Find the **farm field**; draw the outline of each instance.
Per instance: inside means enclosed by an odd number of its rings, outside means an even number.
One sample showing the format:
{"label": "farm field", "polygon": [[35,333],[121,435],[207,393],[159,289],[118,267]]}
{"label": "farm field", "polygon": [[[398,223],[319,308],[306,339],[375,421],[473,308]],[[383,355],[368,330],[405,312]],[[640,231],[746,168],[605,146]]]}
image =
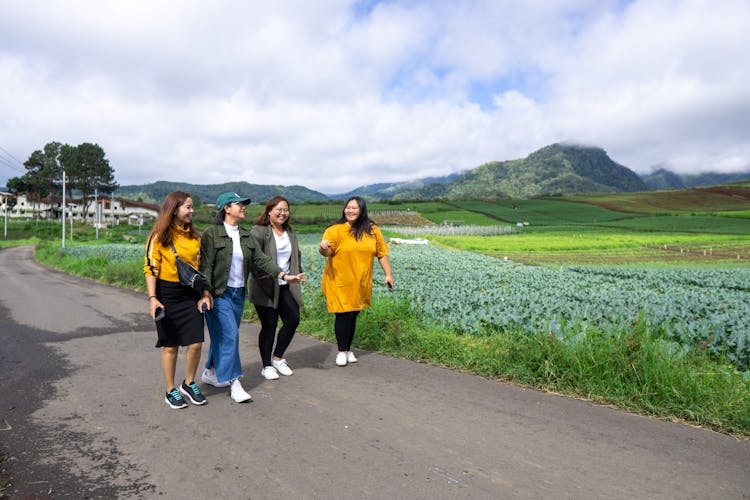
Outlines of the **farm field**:
{"label": "farm field", "polygon": [[709,216],[675,215],[670,216],[658,215],[641,217],[607,222],[602,225],[607,227],[630,230],[641,230],[661,232],[676,232],[730,234],[745,235],[750,233],[750,219],[748,210],[738,212],[720,212],[716,215]]}
{"label": "farm field", "polygon": [[735,184],[731,186],[708,188],[698,188],[668,191],[652,191],[633,193],[621,193],[601,195],[580,195],[565,197],[566,200],[589,203],[611,210],[647,214],[660,214],[709,213],[725,211],[738,211],[747,210],[750,203],[750,187]]}
{"label": "farm field", "polygon": [[640,263],[644,264],[669,265],[722,264],[732,266],[750,266],[750,234],[742,235],[636,232],[627,232],[590,229],[578,232],[571,230],[535,232],[524,229],[518,234],[480,237],[460,236],[434,236],[429,239],[436,244],[456,249],[474,252],[528,264],[604,264],[615,265]]}
{"label": "farm field", "polygon": [[560,199],[533,199],[529,200],[504,200],[496,202],[474,201],[462,201],[453,203],[461,208],[487,214],[497,219],[513,223],[526,222],[533,226],[544,225],[593,224],[609,221],[639,217],[635,214],[614,211],[594,205],[584,203],[567,201]]}

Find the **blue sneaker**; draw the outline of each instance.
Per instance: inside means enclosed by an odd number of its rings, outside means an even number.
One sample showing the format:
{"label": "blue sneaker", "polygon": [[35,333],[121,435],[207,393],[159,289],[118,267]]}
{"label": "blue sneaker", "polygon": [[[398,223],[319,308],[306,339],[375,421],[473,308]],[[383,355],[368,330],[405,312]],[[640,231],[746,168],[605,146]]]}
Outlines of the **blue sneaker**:
{"label": "blue sneaker", "polygon": [[171,408],[176,409],[181,409],[187,407],[188,405],[184,398],[181,395],[179,391],[176,388],[165,394],[165,401]]}
{"label": "blue sneaker", "polygon": [[192,404],[197,405],[201,405],[206,404],[207,400],[203,394],[200,391],[196,383],[186,384],[184,380],[179,389],[180,393],[185,396],[190,400]]}

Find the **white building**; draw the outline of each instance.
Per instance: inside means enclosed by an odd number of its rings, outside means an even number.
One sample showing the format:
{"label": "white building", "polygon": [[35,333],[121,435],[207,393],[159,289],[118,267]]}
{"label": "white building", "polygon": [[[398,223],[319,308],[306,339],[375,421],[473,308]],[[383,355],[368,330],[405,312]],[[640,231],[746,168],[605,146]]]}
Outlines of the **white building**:
{"label": "white building", "polygon": [[[127,224],[135,225],[146,224],[154,220],[158,212],[159,206],[118,197],[104,196],[99,196],[95,202],[91,200],[87,212],[87,220],[94,221],[99,210],[101,224],[106,226],[110,225]],[[35,201],[31,195],[20,193],[16,195],[2,191],[0,195],[0,206],[3,211],[8,208],[8,217],[27,220],[36,218],[50,220],[59,220],[61,216],[61,200],[52,200],[48,197]],[[66,199],[66,218],[71,217],[75,220],[83,220],[83,207],[81,198]],[[11,207],[11,198],[15,198],[15,204]]]}

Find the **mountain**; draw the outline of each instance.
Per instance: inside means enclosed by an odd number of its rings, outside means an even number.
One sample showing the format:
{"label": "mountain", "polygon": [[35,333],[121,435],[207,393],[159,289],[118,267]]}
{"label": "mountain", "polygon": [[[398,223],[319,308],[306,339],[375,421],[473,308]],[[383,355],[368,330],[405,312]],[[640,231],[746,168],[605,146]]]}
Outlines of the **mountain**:
{"label": "mountain", "polygon": [[681,177],[677,174],[663,168],[662,167],[650,174],[641,177],[641,178],[650,190],[661,190],[684,189],[685,185]]}
{"label": "mountain", "polygon": [[705,186],[713,186],[741,181],[750,180],[750,172],[728,173],[707,172],[699,174],[680,175],[687,188]]}
{"label": "mountain", "polygon": [[438,197],[452,199],[485,198],[530,198],[536,196],[558,194],[598,193],[647,190],[646,185],[634,172],[610,159],[604,150],[600,148],[561,144],[553,144],[537,151],[522,159],[487,163],[461,175],[449,182],[434,183],[413,191],[402,192],[393,197],[397,199],[428,199]]}
{"label": "mountain", "polygon": [[460,172],[456,172],[443,177],[428,177],[408,181],[393,183],[382,183],[366,185],[358,187],[353,190],[346,193],[328,195],[330,199],[337,200],[346,200],[353,196],[359,196],[367,200],[382,200],[391,199],[400,193],[413,191],[437,183],[444,183],[454,180],[459,177]]}
{"label": "mountain", "polygon": [[243,196],[248,196],[255,202],[263,203],[273,196],[278,195],[285,196],[291,203],[310,202],[320,202],[327,201],[328,197],[324,194],[307,188],[303,186],[287,186],[251,184],[243,181],[209,185],[198,185],[186,183],[163,181],[158,181],[152,184],[120,186],[115,194],[122,197],[158,204],[162,201],[167,194],[173,191],[185,191],[198,198],[204,203],[213,203],[222,192],[235,192]]}
{"label": "mountain", "polygon": [[650,174],[641,177],[645,184],[652,190],[687,189],[685,188],[714,186],[736,182],[750,179],[750,172],[729,173],[707,172],[696,174],[677,174],[665,168],[660,168]]}

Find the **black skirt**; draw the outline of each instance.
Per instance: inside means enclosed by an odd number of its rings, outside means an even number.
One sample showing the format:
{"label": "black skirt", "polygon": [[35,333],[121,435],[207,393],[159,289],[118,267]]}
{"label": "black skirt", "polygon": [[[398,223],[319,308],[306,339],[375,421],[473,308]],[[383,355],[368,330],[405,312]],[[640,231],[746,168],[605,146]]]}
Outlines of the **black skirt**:
{"label": "black skirt", "polygon": [[197,309],[197,304],[199,297],[196,293],[184,287],[180,284],[157,279],[156,288],[156,296],[164,306],[165,317],[156,322],[158,339],[155,347],[166,347],[185,346],[196,343],[202,343],[204,339],[204,317]]}

